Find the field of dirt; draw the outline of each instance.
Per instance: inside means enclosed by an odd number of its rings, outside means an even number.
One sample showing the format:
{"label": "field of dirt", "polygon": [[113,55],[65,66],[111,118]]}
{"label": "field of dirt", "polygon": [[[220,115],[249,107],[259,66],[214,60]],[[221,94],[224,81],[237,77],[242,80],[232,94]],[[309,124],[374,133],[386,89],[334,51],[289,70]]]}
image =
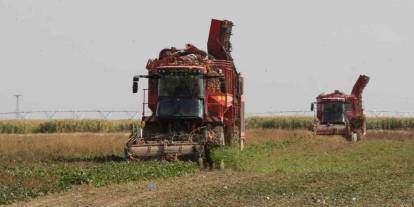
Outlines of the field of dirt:
{"label": "field of dirt", "polygon": [[[155,163],[127,163],[121,159],[122,149],[126,134],[72,134],[0,135],[0,171],[4,175],[0,175],[0,196],[4,203],[11,203],[11,206],[316,206],[414,206],[414,131],[370,131],[365,141],[358,143],[351,143],[338,136],[330,137],[315,137],[305,130],[278,130],[250,129],[248,133],[249,139],[247,147],[241,154],[231,150],[223,151],[226,167],[225,171],[198,169],[195,164]],[[142,173],[146,170],[159,173],[155,175]],[[100,179],[99,173],[106,173],[111,175]],[[15,192],[12,196],[9,191]]]}

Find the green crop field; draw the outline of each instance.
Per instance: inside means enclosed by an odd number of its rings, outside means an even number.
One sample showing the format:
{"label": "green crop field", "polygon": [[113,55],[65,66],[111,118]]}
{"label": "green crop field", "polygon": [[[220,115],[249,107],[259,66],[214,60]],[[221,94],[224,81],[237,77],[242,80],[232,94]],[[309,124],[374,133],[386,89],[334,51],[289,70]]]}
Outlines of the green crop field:
{"label": "green crop field", "polygon": [[[230,148],[214,150],[213,157],[217,160],[224,160],[226,167],[225,171],[199,169],[195,163],[189,162],[124,161],[122,157],[123,145],[129,134],[122,133],[26,134],[28,135],[8,134],[0,135],[0,204],[9,204],[36,197],[39,199],[24,203],[16,203],[17,206],[24,205],[28,206],[37,205],[46,199],[41,206],[53,206],[65,204],[66,206],[97,205],[101,202],[114,202],[116,206],[136,206],[133,199],[138,199],[141,206],[243,206],[292,206],[315,205],[344,206],[414,206],[414,131],[370,131],[365,141],[357,143],[348,142],[341,137],[315,137],[306,130],[256,129],[248,129],[248,140],[246,148],[243,152]],[[157,183],[161,189],[153,191],[142,186],[149,181]],[[74,199],[63,195],[64,191],[70,195],[77,193],[85,196]],[[85,190],[79,189],[73,190],[77,186],[90,186]],[[132,204],[115,203],[119,201],[130,200]],[[112,194],[111,200],[104,199]],[[142,199],[137,195],[145,195]]]}
{"label": "green crop field", "polygon": [[[270,116],[268,117],[251,117],[246,120],[246,124],[248,128],[256,128],[279,129],[310,129],[313,125],[313,117],[299,116]],[[414,130],[414,118],[404,118],[382,117],[367,117],[367,129],[382,130]]]}
{"label": "green crop field", "polygon": [[[110,133],[129,132],[132,124],[139,125],[141,121],[133,120],[6,120],[4,121],[0,121],[0,134],[16,134],[39,133],[68,133],[79,132]],[[267,117],[251,117],[246,120],[246,128],[281,129],[308,129],[312,127],[313,123],[313,117],[293,116],[271,116]],[[383,117],[379,118],[367,118],[367,129],[384,130],[414,130],[414,118],[402,118]]]}

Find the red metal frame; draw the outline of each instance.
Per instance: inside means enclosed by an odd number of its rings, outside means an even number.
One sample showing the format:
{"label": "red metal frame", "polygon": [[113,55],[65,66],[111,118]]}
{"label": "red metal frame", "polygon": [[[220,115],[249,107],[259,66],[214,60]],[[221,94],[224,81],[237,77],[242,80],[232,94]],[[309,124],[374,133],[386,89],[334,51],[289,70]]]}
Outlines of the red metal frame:
{"label": "red metal frame", "polygon": [[[201,125],[209,123],[216,125],[222,125],[226,127],[227,135],[231,142],[234,136],[236,126],[244,140],[244,106],[244,99],[242,95],[237,93],[237,89],[241,75],[237,72],[230,53],[231,49],[230,38],[233,22],[225,20],[216,20],[212,19],[211,24],[208,42],[208,52],[209,56],[203,51],[188,43],[184,49],[179,49],[172,47],[161,50],[158,58],[149,60],[146,66],[149,75],[157,75],[159,70],[174,70],[178,69],[190,71],[196,69],[200,70],[205,75],[224,75],[227,90],[225,94],[220,91],[220,81],[216,78],[209,79],[205,80],[205,112]],[[154,116],[158,100],[157,79],[149,79],[148,84],[148,106],[153,113],[152,117],[142,117],[142,121],[158,121]],[[181,54],[191,54],[191,57],[179,55]]]}
{"label": "red metal frame", "polygon": [[[346,115],[350,120],[358,118],[365,122],[365,118],[364,111],[362,104],[362,93],[369,81],[369,77],[365,75],[360,75],[354,86],[350,95],[346,94],[342,92],[338,91],[328,94],[323,94],[319,95],[316,99],[316,119],[317,123],[314,130],[315,130],[317,134],[323,135],[327,135],[340,134],[344,135],[348,132],[345,125],[341,126],[342,125],[333,125],[323,126],[319,124],[321,122],[323,113],[322,108],[322,103],[329,102],[337,101],[351,104],[351,110],[346,111]],[[360,124],[358,127],[351,129],[351,131],[364,130]]]}

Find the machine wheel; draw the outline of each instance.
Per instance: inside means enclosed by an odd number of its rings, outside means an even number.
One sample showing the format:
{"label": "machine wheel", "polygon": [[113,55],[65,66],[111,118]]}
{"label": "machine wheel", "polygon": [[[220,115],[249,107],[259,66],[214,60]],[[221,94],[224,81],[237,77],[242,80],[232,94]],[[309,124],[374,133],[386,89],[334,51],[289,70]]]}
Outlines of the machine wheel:
{"label": "machine wheel", "polygon": [[241,143],[242,141],[240,136],[240,132],[238,127],[235,127],[234,132],[234,136],[232,145],[235,146],[236,146],[240,149],[242,149],[242,143]]}
{"label": "machine wheel", "polygon": [[359,131],[356,133],[357,141],[362,141],[364,139],[364,135],[363,132]]}
{"label": "machine wheel", "polygon": [[356,142],[358,140],[357,133],[353,132],[351,132],[351,137],[350,137],[352,142]]}
{"label": "machine wheel", "polygon": [[225,144],[225,139],[224,130],[222,126],[216,126],[211,129],[207,131],[209,132],[205,135],[207,136],[206,139],[207,145],[216,146],[224,146]]}
{"label": "machine wheel", "polygon": [[213,163],[213,158],[212,160],[211,152],[214,148],[221,147],[225,146],[225,139],[224,130],[222,126],[216,126],[209,130],[208,131],[206,139],[206,143],[204,149],[205,156],[205,160],[208,165],[208,166],[211,170],[216,164]]}

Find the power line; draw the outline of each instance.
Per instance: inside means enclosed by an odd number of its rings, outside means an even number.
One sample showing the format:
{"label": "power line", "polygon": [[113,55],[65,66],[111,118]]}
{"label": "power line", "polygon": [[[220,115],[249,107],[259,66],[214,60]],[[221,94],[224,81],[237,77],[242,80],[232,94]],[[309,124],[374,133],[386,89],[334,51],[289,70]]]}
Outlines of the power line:
{"label": "power line", "polygon": [[15,118],[17,119],[20,119],[20,97],[23,95],[19,94],[16,94],[14,95],[16,99],[15,114],[16,114]]}
{"label": "power line", "polygon": [[[6,120],[7,119],[74,119],[140,119],[142,111],[120,110],[52,110],[30,111],[20,111],[20,108],[16,108],[19,109],[13,112],[6,112],[0,113],[0,119]],[[283,111],[269,111],[254,113],[247,113],[246,115],[247,117],[256,116],[312,116],[315,114],[308,110],[287,110]],[[401,111],[379,110],[366,110],[366,115],[369,117],[414,117],[414,111]]]}
{"label": "power line", "polygon": [[[23,119],[137,119],[141,117],[140,115],[141,111],[121,110],[41,110],[39,111],[19,111],[18,114],[19,114],[18,118]],[[0,119],[14,119],[13,116],[17,113],[15,112],[4,112],[0,113]]]}

